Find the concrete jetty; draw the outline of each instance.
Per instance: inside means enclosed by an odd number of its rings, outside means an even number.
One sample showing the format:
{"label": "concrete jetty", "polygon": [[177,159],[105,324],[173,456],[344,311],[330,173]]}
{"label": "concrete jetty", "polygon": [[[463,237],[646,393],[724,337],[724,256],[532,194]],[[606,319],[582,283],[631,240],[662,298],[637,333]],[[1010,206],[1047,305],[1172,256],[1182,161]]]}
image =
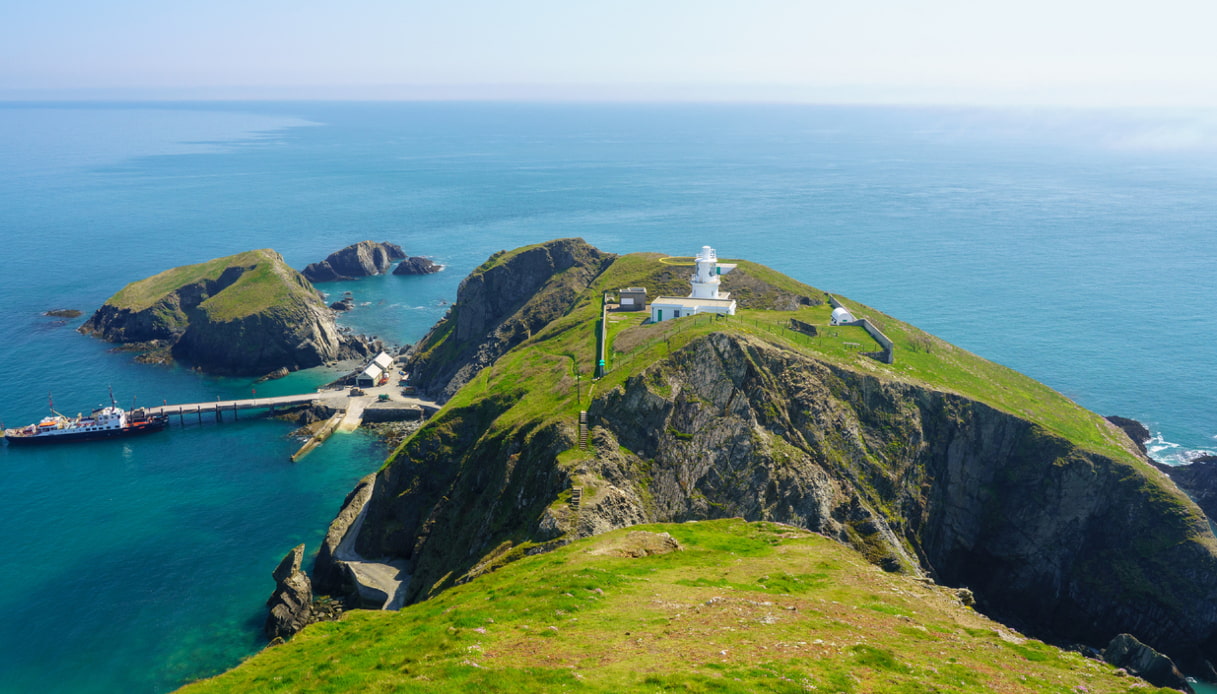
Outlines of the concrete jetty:
{"label": "concrete jetty", "polygon": [[[339,431],[353,431],[362,421],[362,414],[368,407],[381,403],[403,408],[416,407],[427,413],[436,411],[441,406],[433,401],[417,397],[402,395],[398,386],[387,384],[363,389],[363,395],[352,395],[350,389],[333,389],[293,395],[225,400],[144,407],[145,412],[154,415],[178,416],[183,423],[186,416],[195,415],[201,422],[203,415],[211,414],[215,421],[222,421],[224,413],[232,413],[235,418],[240,411],[255,409],[272,411],[289,407],[318,403],[348,413]],[[386,395],[388,400],[382,400],[381,395]]]}

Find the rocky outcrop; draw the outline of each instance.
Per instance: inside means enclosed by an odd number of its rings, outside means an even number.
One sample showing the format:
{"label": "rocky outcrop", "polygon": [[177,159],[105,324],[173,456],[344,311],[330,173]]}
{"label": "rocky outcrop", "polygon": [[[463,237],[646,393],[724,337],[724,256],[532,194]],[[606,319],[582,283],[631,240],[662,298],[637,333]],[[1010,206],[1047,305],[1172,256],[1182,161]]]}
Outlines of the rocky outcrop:
{"label": "rocky outcrop", "polygon": [[367,240],[346,247],[329,255],[325,260],[308,265],[303,271],[303,275],[311,282],[317,283],[366,277],[385,273],[391,266],[393,262],[408,258],[400,246],[386,242],[379,243]]}
{"label": "rocky outcrop", "polygon": [[406,259],[399,263],[393,271],[393,275],[419,275],[432,274],[442,270],[443,266],[434,262],[428,258],[418,256],[414,256]]}
{"label": "rocky outcrop", "polygon": [[329,308],[336,311],[348,311],[354,308],[354,300],[352,296],[347,296],[342,299],[334,302],[329,305]]}
{"label": "rocky outcrop", "polygon": [[330,312],[315,289],[274,251],[264,248],[191,266],[179,267],[132,284],[113,296],[81,327],[81,331],[112,342],[167,344],[173,357],[209,373],[258,376],[281,368],[296,370],[343,358],[364,356],[369,350],[361,339],[340,333]]}
{"label": "rocky outcrop", "polygon": [[1193,689],[1171,659],[1140,642],[1130,634],[1119,634],[1112,640],[1103,653],[1104,660],[1116,667],[1122,668],[1158,687],[1167,687],[1190,693]]}
{"label": "rocky outcrop", "polygon": [[1148,451],[1145,444],[1151,438],[1151,434],[1145,426],[1136,420],[1129,418],[1112,415],[1104,418],[1122,430],[1137,447],[1140,452],[1144,455],[1148,455]]}
{"label": "rocky outcrop", "polygon": [[65,309],[61,308],[48,310],[43,313],[44,316],[69,319],[78,317],[82,315],[81,310],[71,309]]}
{"label": "rocky outcrop", "polygon": [[486,366],[553,320],[567,312],[576,298],[617,256],[599,250],[580,239],[561,239],[511,252],[496,254],[461,283],[455,304],[419,344],[406,367],[411,375],[411,382],[421,391],[446,400]]}
{"label": "rocky outcrop", "polygon": [[1158,464],[1158,468],[1165,472],[1184,492],[1196,502],[1210,519],[1217,519],[1217,456],[1202,456],[1188,464],[1175,466]]}
{"label": "rocky outcrop", "polygon": [[276,582],[276,589],[268,601],[269,613],[263,629],[269,639],[288,639],[313,621],[312,608],[313,593],[310,578],[300,569],[305,546],[302,544],[297,546],[286,555],[272,574]]}

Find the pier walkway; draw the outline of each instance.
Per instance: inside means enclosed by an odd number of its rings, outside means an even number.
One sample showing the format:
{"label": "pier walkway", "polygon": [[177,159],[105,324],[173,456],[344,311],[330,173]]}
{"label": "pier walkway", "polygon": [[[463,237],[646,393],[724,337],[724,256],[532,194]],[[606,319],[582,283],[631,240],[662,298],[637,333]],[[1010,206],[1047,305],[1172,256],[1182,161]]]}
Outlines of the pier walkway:
{"label": "pier walkway", "polygon": [[[317,402],[346,413],[340,431],[352,431],[360,425],[364,410],[377,404],[401,406],[414,406],[433,411],[439,408],[439,404],[433,401],[401,394],[399,386],[387,384],[383,386],[364,388],[365,395],[352,396],[347,388],[317,391],[293,395],[224,400],[178,404],[169,404],[141,408],[153,415],[178,416],[181,423],[187,415],[195,415],[201,423],[205,414],[213,415],[218,422],[229,412],[236,419],[240,411],[258,409],[270,411]],[[388,395],[388,400],[382,401],[380,395]]]}

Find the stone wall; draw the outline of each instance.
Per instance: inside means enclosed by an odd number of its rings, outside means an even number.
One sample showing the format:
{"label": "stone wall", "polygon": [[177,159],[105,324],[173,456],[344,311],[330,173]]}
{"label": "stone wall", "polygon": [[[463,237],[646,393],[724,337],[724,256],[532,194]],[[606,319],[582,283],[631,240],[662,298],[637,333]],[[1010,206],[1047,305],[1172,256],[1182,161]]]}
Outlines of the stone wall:
{"label": "stone wall", "polygon": [[383,403],[367,407],[363,414],[363,421],[373,423],[420,420],[424,418],[424,408],[414,405],[408,405]]}
{"label": "stone wall", "polygon": [[[883,363],[890,364],[894,362],[894,343],[867,318],[862,319],[848,323],[842,325],[855,325],[863,327],[871,337],[883,347],[883,352],[866,352],[865,354]],[[843,306],[832,294],[826,294],[832,308],[842,308]]]}

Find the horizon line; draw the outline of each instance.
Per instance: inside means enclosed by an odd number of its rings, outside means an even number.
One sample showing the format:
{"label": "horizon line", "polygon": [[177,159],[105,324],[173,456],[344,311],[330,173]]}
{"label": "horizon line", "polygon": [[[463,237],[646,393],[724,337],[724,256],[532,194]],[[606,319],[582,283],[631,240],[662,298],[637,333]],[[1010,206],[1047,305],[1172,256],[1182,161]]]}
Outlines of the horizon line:
{"label": "horizon line", "polygon": [[203,103],[240,102],[444,102],[612,104],[710,104],[803,105],[1083,109],[1217,109],[1217,99],[1175,99],[1122,89],[1117,91],[1125,98],[1113,98],[1109,88],[1096,87],[1086,90],[1046,87],[1019,89],[968,86],[824,85],[598,84],[383,84],[379,85],[273,85],[64,87],[0,87],[0,103],[79,103],[182,102]]}

